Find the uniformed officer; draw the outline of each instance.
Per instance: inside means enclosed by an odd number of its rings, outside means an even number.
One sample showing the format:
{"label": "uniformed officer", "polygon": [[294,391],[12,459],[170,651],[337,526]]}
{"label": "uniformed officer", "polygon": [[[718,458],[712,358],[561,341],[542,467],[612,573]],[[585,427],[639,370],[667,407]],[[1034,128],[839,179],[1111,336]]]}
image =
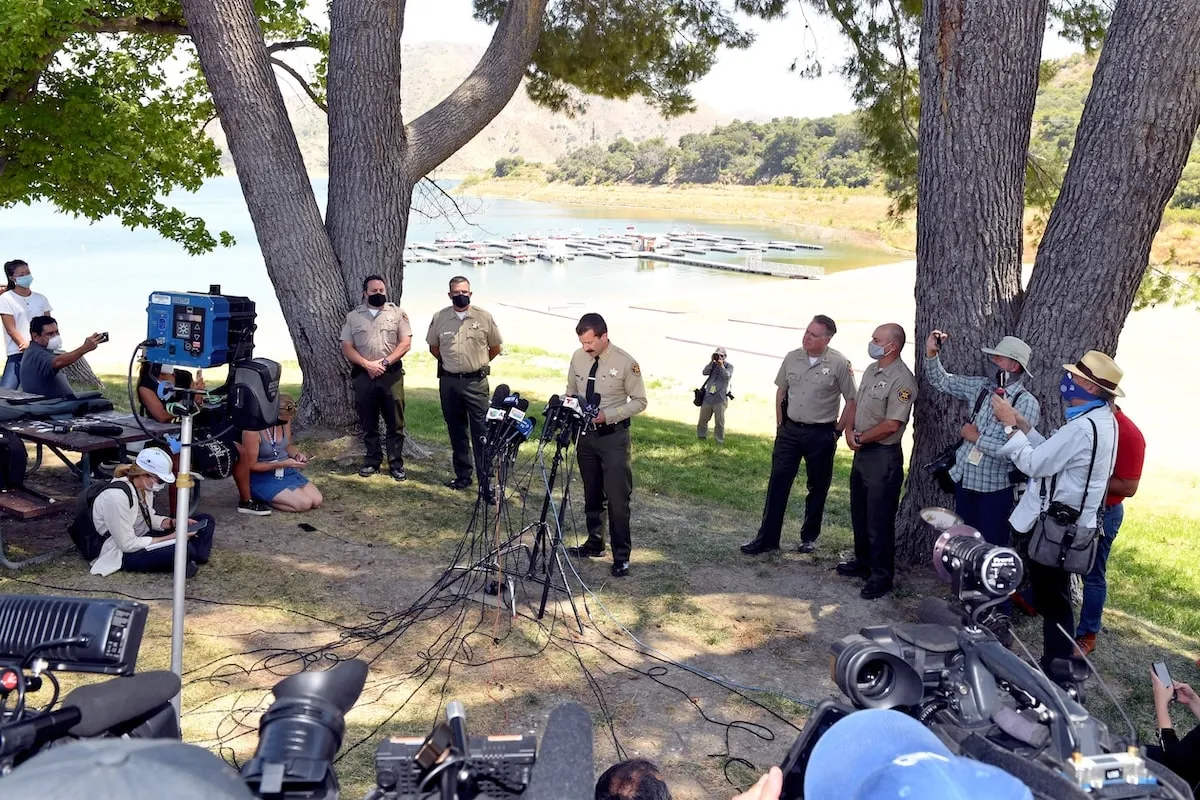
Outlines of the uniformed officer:
{"label": "uniformed officer", "polygon": [[[833,319],[817,314],[806,328],[801,347],[785,355],[776,379],[777,390],[776,405],[777,433],[762,520],[755,539],[741,546],[742,553],[752,555],[779,549],[782,527],[789,496],[803,458],[806,469],[807,496],[799,550],[804,553],[812,552],[820,532],[826,499],[831,480],[837,440],[855,413],[855,389],[850,360],[828,345],[837,328]],[[839,417],[839,406],[844,398],[845,404]]]}
{"label": "uniformed officer", "polygon": [[574,353],[569,366],[566,394],[578,396],[600,410],[592,425],[579,439],[577,459],[584,490],[588,537],[584,545],[568,548],[571,555],[594,557],[604,553],[603,514],[607,503],[609,530],[613,553],[612,575],[618,578],[628,574],[631,549],[630,502],[633,486],[630,458],[630,418],[646,409],[648,402],[640,367],[630,354],[609,342],[605,320],[599,314],[589,313],[582,316],[575,330],[582,348]]}
{"label": "uniformed officer", "polygon": [[382,462],[378,421],[382,415],[386,431],[390,476],[398,482],[406,479],[402,452],[405,422],[404,413],[405,406],[402,358],[411,348],[412,333],[408,316],[399,306],[388,301],[386,282],[380,275],[370,275],[363,282],[364,302],[349,313],[341,333],[341,349],[352,365],[351,378],[366,454],[358,475],[366,477],[378,473]]}
{"label": "uniformed officer", "polygon": [[490,312],[471,304],[472,293],[469,280],[461,275],[449,280],[449,295],[452,305],[441,310],[434,315],[427,334],[427,343],[438,364],[439,390],[442,413],[448,429],[453,452],[453,467],[455,475],[446,485],[459,491],[472,485],[472,443],[474,443],[475,471],[483,484],[487,466],[479,462],[483,455],[479,443],[485,432],[485,419],[489,403],[488,365],[500,352],[503,339]]}
{"label": "uniformed officer", "polygon": [[867,581],[860,594],[864,599],[875,599],[892,591],[894,580],[894,555],[895,521],[903,480],[903,456],[900,441],[917,395],[916,382],[910,369],[900,358],[906,338],[901,325],[890,323],[875,328],[868,350],[870,357],[876,360],[864,371],[858,390],[853,428],[845,431],[846,444],[855,452],[850,484],[851,513],[855,547],[855,558],[837,565],[837,572],[843,576],[865,577]]}

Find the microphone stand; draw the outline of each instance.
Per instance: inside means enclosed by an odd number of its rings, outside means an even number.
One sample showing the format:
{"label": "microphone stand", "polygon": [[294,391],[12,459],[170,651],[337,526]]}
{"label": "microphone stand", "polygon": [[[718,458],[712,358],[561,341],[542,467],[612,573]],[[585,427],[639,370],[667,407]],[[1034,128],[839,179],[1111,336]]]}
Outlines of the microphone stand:
{"label": "microphone stand", "polygon": [[[536,534],[526,578],[542,584],[542,591],[537,616],[540,621],[544,616],[551,588],[566,594],[571,606],[579,631],[583,634],[583,626],[572,590],[567,582],[562,560],[566,556],[562,533],[565,510],[569,501],[570,473],[563,482],[561,498],[553,518],[555,523],[552,535],[548,521],[553,500],[554,487],[557,480],[559,469],[571,445],[576,444],[580,430],[570,423],[562,427],[555,437],[555,451],[552,457],[550,470],[545,480],[546,491],[539,520],[536,524]],[[537,453],[544,470],[544,458],[545,440]],[[563,579],[561,585],[554,582],[555,567]],[[539,566],[538,555],[542,555],[541,576],[536,575]]]}

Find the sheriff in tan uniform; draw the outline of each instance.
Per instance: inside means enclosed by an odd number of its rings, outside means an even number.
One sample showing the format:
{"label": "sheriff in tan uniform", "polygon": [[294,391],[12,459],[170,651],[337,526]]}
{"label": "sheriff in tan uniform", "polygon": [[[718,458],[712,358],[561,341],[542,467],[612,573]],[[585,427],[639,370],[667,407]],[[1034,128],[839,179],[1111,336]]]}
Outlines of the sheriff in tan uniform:
{"label": "sheriff in tan uniform", "polygon": [[364,280],[364,302],[348,314],[340,336],[343,353],[352,365],[351,378],[366,454],[358,473],[365,478],[378,472],[383,461],[378,424],[382,415],[386,432],[390,476],[398,482],[406,479],[402,452],[405,426],[405,405],[402,358],[411,348],[412,331],[408,316],[399,306],[388,301],[386,284],[381,276],[370,276]]}
{"label": "sheriff in tan uniform", "polygon": [[818,315],[808,324],[803,337],[803,347],[786,354],[776,378],[777,392],[776,402],[777,432],[762,520],[755,539],[740,546],[743,553],[753,555],[778,549],[789,496],[802,460],[805,464],[807,492],[799,552],[812,552],[820,532],[827,495],[832,479],[834,458],[838,437],[854,415],[855,389],[850,360],[828,344],[838,328],[829,316]]}
{"label": "sheriff in tan uniform", "polygon": [[584,545],[570,548],[571,554],[593,557],[604,553],[603,516],[607,504],[609,533],[613,551],[612,575],[619,577],[628,574],[631,548],[630,503],[633,485],[630,457],[630,418],[646,409],[648,403],[640,366],[630,354],[609,342],[606,323],[599,314],[589,313],[582,317],[575,330],[582,346],[571,358],[566,392],[583,398],[586,403],[599,409],[594,426],[579,438],[577,458],[584,489],[588,538]]}
{"label": "sheriff in tan uniform", "polygon": [[855,454],[851,473],[850,498],[855,547],[855,559],[837,565],[838,574],[868,578],[860,596],[873,600],[891,591],[894,580],[894,526],[903,480],[903,455],[900,442],[917,395],[916,381],[910,368],[900,359],[906,336],[901,326],[891,323],[876,328],[869,346],[869,354],[876,359],[863,373],[857,394],[854,428],[846,433],[847,442]]}
{"label": "sheriff in tan uniform", "polygon": [[472,449],[474,453],[474,469],[484,489],[488,469],[479,443],[486,433],[485,419],[489,402],[488,365],[501,351],[502,339],[495,321],[489,312],[471,303],[472,293],[468,278],[457,276],[449,280],[449,295],[452,305],[437,312],[431,321],[426,341],[438,364],[440,404],[452,445],[454,477],[446,484],[452,489],[465,489],[472,484]]}

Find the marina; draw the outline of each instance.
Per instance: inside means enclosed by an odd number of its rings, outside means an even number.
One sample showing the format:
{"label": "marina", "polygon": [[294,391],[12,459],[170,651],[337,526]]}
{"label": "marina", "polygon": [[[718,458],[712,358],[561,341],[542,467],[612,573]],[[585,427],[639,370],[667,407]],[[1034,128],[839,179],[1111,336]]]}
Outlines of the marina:
{"label": "marina", "polygon": [[433,242],[413,242],[403,251],[406,263],[426,262],[447,265],[455,261],[482,268],[499,261],[522,264],[538,260],[553,263],[562,263],[582,259],[610,260],[617,259],[635,259],[778,277],[816,279],[823,277],[824,269],[819,266],[763,261],[763,254],[768,251],[788,253],[824,250],[820,245],[782,240],[756,241],[742,236],[710,234],[690,228],[683,230],[676,228],[665,234],[638,231],[635,225],[627,225],[622,233],[616,233],[610,228],[601,228],[597,233],[589,233],[577,227],[569,230],[550,229],[548,234],[516,232],[503,238],[493,236],[481,241],[449,232],[439,233]]}

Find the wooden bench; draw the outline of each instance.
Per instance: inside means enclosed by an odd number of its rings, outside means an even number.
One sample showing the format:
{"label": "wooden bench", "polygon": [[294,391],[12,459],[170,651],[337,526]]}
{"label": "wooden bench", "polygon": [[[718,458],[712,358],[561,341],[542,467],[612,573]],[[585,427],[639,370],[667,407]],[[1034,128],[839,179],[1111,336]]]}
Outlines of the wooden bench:
{"label": "wooden bench", "polygon": [[[14,520],[23,521],[35,520],[55,515],[65,510],[74,508],[74,502],[57,499],[28,488],[0,490],[0,514]],[[3,525],[0,523],[0,566],[12,569],[16,569],[41,563],[58,555],[73,546],[72,544],[28,558],[15,561],[9,558],[3,536]]]}

